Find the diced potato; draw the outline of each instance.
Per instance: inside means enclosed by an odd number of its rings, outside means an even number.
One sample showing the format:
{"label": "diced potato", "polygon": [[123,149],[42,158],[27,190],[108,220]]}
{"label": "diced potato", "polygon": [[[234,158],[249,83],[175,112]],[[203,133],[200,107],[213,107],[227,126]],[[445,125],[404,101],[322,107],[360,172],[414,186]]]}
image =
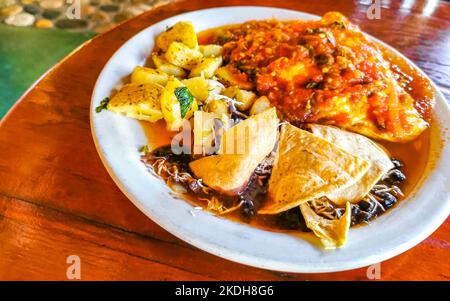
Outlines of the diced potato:
{"label": "diced potato", "polygon": [[249,109],[257,98],[257,95],[253,92],[240,89],[239,90],[236,95],[236,99],[238,103],[236,103],[236,107],[240,110],[245,111]]}
{"label": "diced potato", "polygon": [[[172,75],[169,79],[166,85],[162,91],[161,100],[161,109],[163,116],[167,123],[167,129],[171,131],[177,131],[182,125],[183,119],[181,115],[181,108],[180,103],[175,93],[175,89],[179,87],[186,87],[183,83],[174,77]],[[198,108],[198,105],[195,98],[184,118],[185,119],[189,119]]]}
{"label": "diced potato", "polygon": [[266,96],[262,96],[255,100],[250,110],[250,115],[255,115],[264,111],[272,106],[269,100]]}
{"label": "diced potato", "polygon": [[182,126],[181,109],[180,104],[175,94],[175,89],[178,87],[182,87],[184,86],[180,81],[173,77],[170,77],[167,83],[162,92],[161,99],[161,109],[163,116],[167,123],[167,129],[171,131],[176,131]]}
{"label": "diced potato", "polygon": [[238,93],[240,89],[236,86],[231,86],[224,89],[221,94],[222,94],[230,98],[235,99],[237,94]]}
{"label": "diced potato", "polygon": [[241,111],[245,111],[249,109],[257,97],[255,93],[241,89],[240,89],[236,86],[232,86],[227,88],[222,91],[222,94],[230,98],[234,98],[237,102],[235,106]]}
{"label": "diced potato", "polygon": [[198,101],[203,102],[208,98],[209,94],[210,85],[207,79],[206,79],[202,77],[191,77],[193,78],[186,79],[182,81],[186,86],[192,94]]}
{"label": "diced potato", "polygon": [[167,82],[168,78],[168,74],[160,70],[145,67],[137,66],[134,70],[131,75],[131,83],[143,84],[148,83],[155,83],[164,86]]}
{"label": "diced potato", "polygon": [[215,73],[215,74],[220,82],[229,86],[237,86],[240,88],[247,90],[251,90],[253,87],[252,83],[244,79],[242,74],[235,68],[229,65],[218,68]]}
{"label": "diced potato", "polygon": [[162,94],[163,87],[154,83],[140,84],[132,84],[134,83],[123,86],[119,92],[112,97],[107,106],[108,110],[118,113],[122,113],[129,117],[141,120],[147,120],[145,121],[155,122],[163,117],[162,110],[161,112],[160,98]]}
{"label": "diced potato", "polygon": [[208,102],[208,104],[206,106],[206,111],[215,113],[220,114],[230,115],[229,108],[228,110],[228,105],[225,101],[217,99],[215,99]]}
{"label": "diced potato", "polygon": [[152,58],[153,62],[158,70],[160,70],[166,73],[166,74],[175,76],[179,78],[184,78],[186,77],[186,73],[183,69],[168,62],[163,58],[154,54],[153,53]]}
{"label": "diced potato", "polygon": [[193,68],[190,74],[190,77],[201,76],[203,75],[204,77],[209,78],[213,77],[216,70],[221,66],[222,62],[222,57],[217,57],[213,58],[206,58],[202,59],[200,63],[196,65],[194,69]]}
{"label": "diced potato", "polygon": [[179,67],[187,69],[191,69],[201,62],[203,56],[200,51],[190,48],[182,43],[176,42],[172,42],[166,52],[165,57],[168,62]]}
{"label": "diced potato", "polygon": [[208,58],[213,57],[217,57],[222,56],[223,51],[223,47],[219,45],[211,44],[207,44],[209,45],[200,45],[199,48],[200,52],[202,53],[204,57]]}
{"label": "diced potato", "polygon": [[164,32],[159,35],[156,39],[156,46],[166,52],[172,42],[180,42],[191,48],[196,49],[198,48],[198,44],[197,37],[193,24],[190,22],[182,21],[177,23],[173,26],[169,28]]}

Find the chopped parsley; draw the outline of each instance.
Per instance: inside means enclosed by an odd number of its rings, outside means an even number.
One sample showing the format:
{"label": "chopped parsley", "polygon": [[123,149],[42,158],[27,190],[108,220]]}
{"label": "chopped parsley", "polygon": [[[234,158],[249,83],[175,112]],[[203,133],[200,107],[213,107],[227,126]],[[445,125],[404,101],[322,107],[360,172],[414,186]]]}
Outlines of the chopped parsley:
{"label": "chopped parsley", "polygon": [[181,108],[181,116],[183,119],[186,115],[190,107],[194,100],[194,98],[190,91],[189,91],[187,87],[177,87],[174,92],[180,104]]}
{"label": "chopped parsley", "polygon": [[109,97],[105,97],[100,103],[100,105],[96,107],[95,111],[98,113],[100,113],[102,110],[107,109],[108,101],[109,103],[110,99]]}
{"label": "chopped parsley", "polygon": [[149,148],[148,145],[144,145],[139,148],[139,152],[145,154],[146,156],[149,152]]}

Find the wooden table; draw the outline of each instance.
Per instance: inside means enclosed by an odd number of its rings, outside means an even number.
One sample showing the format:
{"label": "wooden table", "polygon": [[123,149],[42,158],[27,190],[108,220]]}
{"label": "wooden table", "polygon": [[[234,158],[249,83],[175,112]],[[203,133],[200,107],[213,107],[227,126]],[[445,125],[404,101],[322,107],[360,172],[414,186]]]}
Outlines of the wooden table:
{"label": "wooden table", "polygon": [[[414,2],[410,9],[402,8],[400,2],[393,1],[381,10],[381,19],[369,20],[366,16],[367,5],[356,4],[350,1],[315,1],[313,5],[307,5],[308,1],[240,1],[236,0],[204,1],[189,0],[164,6],[139,16],[88,42],[52,69],[26,93],[0,124],[0,279],[66,279],[66,257],[77,254],[81,260],[81,280],[98,279],[208,280],[221,279],[236,280],[367,279],[365,268],[345,272],[325,274],[286,274],[253,268],[231,262],[206,253],[179,240],[159,227],[134,207],[115,185],[102,165],[93,144],[89,122],[89,106],[92,89],[99,73],[112,54],[128,39],[142,29],[158,21],[177,14],[206,7],[230,5],[257,5],[276,6],[320,14],[333,10],[341,11],[365,31],[394,46],[422,67],[450,98],[450,3],[441,2],[428,13],[421,1]],[[381,264],[381,276],[383,280],[404,279],[450,279],[450,220],[448,219],[436,232],[419,245],[403,254]]]}

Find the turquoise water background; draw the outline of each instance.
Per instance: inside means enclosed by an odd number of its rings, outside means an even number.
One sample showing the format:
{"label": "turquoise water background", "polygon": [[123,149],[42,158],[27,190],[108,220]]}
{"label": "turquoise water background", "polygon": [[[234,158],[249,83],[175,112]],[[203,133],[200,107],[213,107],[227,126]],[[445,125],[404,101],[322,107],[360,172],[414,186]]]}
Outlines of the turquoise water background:
{"label": "turquoise water background", "polygon": [[0,119],[6,114],[11,107],[30,86],[44,73],[73,50],[87,40],[93,37],[96,34],[92,32],[72,32],[54,29],[44,29],[12,27],[0,24]]}

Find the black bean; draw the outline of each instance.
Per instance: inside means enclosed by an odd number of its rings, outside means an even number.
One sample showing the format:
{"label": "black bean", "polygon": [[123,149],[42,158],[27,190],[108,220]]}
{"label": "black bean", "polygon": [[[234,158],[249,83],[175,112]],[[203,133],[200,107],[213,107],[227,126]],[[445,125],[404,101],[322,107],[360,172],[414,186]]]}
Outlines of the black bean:
{"label": "black bean", "polygon": [[240,196],[240,200],[243,202],[242,205],[241,209],[242,213],[245,218],[251,218],[255,213],[255,209],[253,201],[248,199],[243,196]]}
{"label": "black bean", "polygon": [[397,201],[397,198],[389,192],[383,191],[381,192],[373,193],[375,194],[382,199],[381,203],[382,203],[384,207],[389,208],[393,206]]}
{"label": "black bean", "polygon": [[197,193],[201,191],[201,187],[198,181],[192,181],[188,183],[189,188],[195,193]]}
{"label": "black bean", "polygon": [[362,201],[358,203],[359,208],[364,211],[370,213],[375,209],[375,204],[372,202]]}
{"label": "black bean", "polygon": [[367,222],[371,219],[372,215],[364,211],[360,210],[359,206],[352,206],[352,210],[351,223],[353,225],[359,224],[363,222]]}
{"label": "black bean", "polygon": [[295,230],[299,230],[305,232],[310,232],[311,230],[307,228],[305,221],[302,214],[301,213],[300,209],[297,207],[283,212],[278,215],[277,216],[277,225],[283,229]]}
{"label": "black bean", "polygon": [[389,172],[389,177],[385,180],[388,182],[393,184],[402,182],[407,179],[406,178],[405,174],[404,174],[398,169],[394,169]]}

